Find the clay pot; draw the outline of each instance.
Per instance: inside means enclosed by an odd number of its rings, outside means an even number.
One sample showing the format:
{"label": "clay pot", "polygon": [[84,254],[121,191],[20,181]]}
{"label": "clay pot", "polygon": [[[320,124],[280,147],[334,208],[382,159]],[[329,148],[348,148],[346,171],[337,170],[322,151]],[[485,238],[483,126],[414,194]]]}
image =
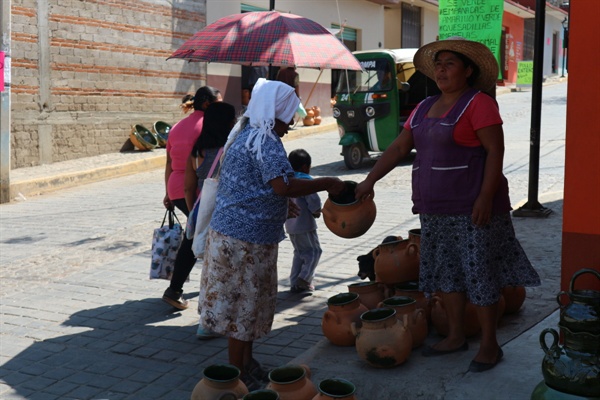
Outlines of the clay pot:
{"label": "clay pot", "polygon": [[391,308],[395,310],[397,319],[402,320],[404,315],[407,315],[408,319],[408,327],[411,333],[413,342],[412,347],[415,348],[421,345],[427,337],[428,331],[428,323],[425,312],[423,309],[416,307],[416,300],[407,296],[395,296],[386,299],[379,304],[379,307]]}
{"label": "clay pot", "polygon": [[356,338],[351,329],[351,324],[360,321],[360,315],[369,310],[360,302],[358,293],[341,293],[331,297],[327,300],[328,309],[324,314],[322,318],[322,328],[324,336],[333,344],[340,346],[354,346]]}
{"label": "clay pot", "polygon": [[[434,327],[439,334],[443,336],[447,336],[449,332],[449,326],[446,311],[444,308],[442,297],[437,295],[432,297],[432,305],[431,320]],[[468,337],[475,336],[480,332],[481,328],[477,315],[476,308],[472,303],[467,302],[465,310],[465,335]]]}
{"label": "clay pot", "polygon": [[410,243],[413,243],[419,246],[420,248],[421,234],[421,230],[420,228],[417,228],[409,230],[409,233],[408,238]]}
{"label": "clay pot", "polygon": [[526,291],[525,287],[521,286],[507,286],[502,289],[502,295],[504,298],[506,305],[504,314],[506,315],[513,314],[519,311],[526,298]]}
{"label": "clay pot", "polygon": [[420,308],[424,310],[428,322],[431,322],[431,304],[429,300],[425,295],[424,292],[418,290],[418,281],[410,281],[404,282],[394,285],[394,296],[407,296],[416,299],[416,309]]}
{"label": "clay pot", "polygon": [[311,400],[317,393],[316,387],[310,379],[311,372],[307,365],[294,365],[292,364],[273,369],[269,374],[270,383],[265,387],[278,393],[280,400]]}
{"label": "clay pot", "polygon": [[303,125],[306,126],[310,126],[314,125],[314,117],[310,116],[308,116],[303,119]]}
{"label": "clay pot", "polygon": [[374,266],[376,277],[376,281],[386,284],[394,284],[402,282],[418,280],[419,274],[419,247],[408,239],[379,245],[373,252],[373,256],[375,260]]}
{"label": "clay pot", "polygon": [[356,388],[354,384],[347,380],[338,378],[334,378],[332,379],[326,379],[320,382],[317,388],[319,392],[312,400],[357,400],[356,396],[354,395]]}
{"label": "clay pot", "polygon": [[357,201],[354,197],[354,190],[357,184],[352,181],[345,181],[346,189],[340,196],[330,196],[325,202],[322,210],[324,222],[329,230],[336,235],[343,238],[355,238],[360,236],[367,232],[375,220],[376,216],[376,207],[371,197],[367,200]]}
{"label": "clay pot", "polygon": [[322,117],[320,116],[315,116],[314,119],[314,125],[320,125],[322,121]]}
{"label": "clay pot", "polygon": [[279,394],[276,392],[272,390],[268,389],[263,389],[259,390],[256,390],[251,392],[244,396],[242,400],[280,400]]}
{"label": "clay pot", "polygon": [[314,117],[318,117],[321,116],[321,110],[319,106],[315,106],[311,107],[312,111],[313,109]]}
{"label": "clay pot", "polygon": [[219,364],[206,367],[203,372],[204,377],[198,382],[194,388],[191,396],[191,400],[236,400],[248,394],[248,390],[244,384],[239,378],[240,374],[240,370],[233,365],[225,364]]}
{"label": "clay pot", "polygon": [[384,294],[381,286],[376,282],[361,282],[348,285],[349,292],[356,293],[359,295],[359,299],[362,304],[368,309],[377,308],[379,303],[384,300]]}
{"label": "clay pot", "polygon": [[311,108],[307,108],[309,109],[306,109],[307,116],[310,117],[314,117],[315,115],[314,110]]}
{"label": "clay pot", "polygon": [[387,308],[378,308],[373,310],[368,311],[361,315],[362,326],[360,327],[355,323],[352,324],[352,329],[356,336],[356,347],[359,357],[365,361],[370,365],[377,368],[390,368],[401,364],[407,360],[410,354],[412,347],[412,337],[408,327],[408,317],[405,315],[402,322],[397,319],[395,310]]}

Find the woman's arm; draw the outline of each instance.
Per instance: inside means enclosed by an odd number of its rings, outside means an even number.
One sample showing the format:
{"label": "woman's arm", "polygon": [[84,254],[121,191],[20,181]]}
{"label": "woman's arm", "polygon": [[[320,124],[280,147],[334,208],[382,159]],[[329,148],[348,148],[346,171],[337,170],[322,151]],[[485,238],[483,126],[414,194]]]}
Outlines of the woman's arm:
{"label": "woman's arm", "polygon": [[276,194],[286,197],[299,197],[326,190],[333,195],[337,195],[344,191],[346,186],[343,181],[338,178],[332,177],[326,177],[311,179],[297,179],[292,177],[288,177],[288,183],[286,183],[283,177],[279,177],[269,181],[269,182]]}
{"label": "woman's arm", "polygon": [[502,176],[504,149],[504,139],[502,126],[498,124],[479,129],[476,133],[487,154],[484,170],[484,175],[481,190],[473,206],[472,217],[472,222],[478,226],[483,226],[490,222],[492,213],[493,204],[493,200]]}
{"label": "woman's arm", "polygon": [[361,199],[370,196],[374,197],[374,192],[373,188],[376,182],[383,178],[388,173],[397,166],[400,161],[407,156],[414,146],[412,134],[409,130],[403,129],[400,134],[384,152],[364,181],[359,184],[354,192],[357,199]]}
{"label": "woman's arm", "polygon": [[[191,154],[188,158],[186,165],[186,169],[184,179],[184,186],[185,200],[189,211],[191,212],[195,203],[197,196],[198,185],[198,181],[192,155]],[[199,159],[203,160],[200,155]],[[199,165],[203,162],[199,161]]]}
{"label": "woman's arm", "polygon": [[170,176],[172,172],[172,167],[171,162],[172,162],[169,151],[166,153],[165,176],[165,196],[163,201],[164,207],[170,210],[174,209],[173,208],[173,205],[170,200],[168,194],[168,183]]}

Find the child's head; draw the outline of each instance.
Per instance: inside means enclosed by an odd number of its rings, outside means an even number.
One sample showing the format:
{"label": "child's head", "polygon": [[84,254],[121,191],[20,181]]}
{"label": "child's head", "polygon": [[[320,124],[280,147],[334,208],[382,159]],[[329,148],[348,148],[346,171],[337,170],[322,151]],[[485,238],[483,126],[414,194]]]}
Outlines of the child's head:
{"label": "child's head", "polygon": [[311,158],[307,151],[303,149],[296,149],[289,153],[288,159],[294,171],[308,173],[310,169],[311,165]]}

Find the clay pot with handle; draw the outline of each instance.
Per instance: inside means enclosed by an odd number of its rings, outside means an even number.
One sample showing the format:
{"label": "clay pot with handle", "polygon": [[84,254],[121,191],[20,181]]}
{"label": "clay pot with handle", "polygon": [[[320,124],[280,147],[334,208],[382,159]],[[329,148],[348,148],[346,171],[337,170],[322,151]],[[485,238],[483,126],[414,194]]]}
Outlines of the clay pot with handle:
{"label": "clay pot with handle", "polygon": [[384,294],[382,286],[376,282],[360,282],[348,285],[349,292],[356,293],[359,295],[359,299],[362,304],[368,309],[377,308],[380,302],[384,300]]}
{"label": "clay pot with handle", "polygon": [[507,315],[513,314],[518,312],[523,304],[525,300],[526,296],[526,291],[525,287],[521,286],[507,286],[502,289],[502,295],[504,298],[506,304],[504,314]]}
{"label": "clay pot with handle", "polygon": [[378,308],[373,310],[368,311],[361,315],[361,326],[355,323],[352,324],[352,329],[356,337],[356,347],[359,357],[365,361],[370,365],[377,368],[390,368],[404,363],[409,357],[412,347],[412,338],[410,330],[408,328],[408,316],[404,314],[402,322],[395,317],[395,310],[388,308]]}
{"label": "clay pot with handle", "polygon": [[381,308],[393,308],[396,312],[396,317],[403,322],[404,315],[408,315],[408,328],[411,332],[413,343],[412,347],[415,348],[422,345],[428,334],[428,322],[424,310],[416,307],[416,300],[407,296],[395,296],[383,300],[378,306]]}
{"label": "clay pot with handle", "polygon": [[[432,323],[438,333],[443,336],[447,336],[449,332],[449,325],[447,315],[444,306],[442,296],[438,295],[432,296],[432,310],[431,317]],[[466,337],[471,337],[477,335],[481,330],[481,325],[477,313],[477,307],[468,300],[465,307],[464,320],[464,328]],[[505,307],[504,297],[501,295],[498,302],[497,321],[499,321],[504,313]]]}
{"label": "clay pot with handle", "polygon": [[394,285],[394,296],[407,296],[416,299],[416,308],[420,308],[424,310],[428,322],[431,322],[431,304],[429,299],[425,295],[423,291],[419,291],[419,286],[418,281],[407,281],[409,282],[404,282]]}
{"label": "clay pot with handle", "polygon": [[236,400],[248,394],[248,390],[244,383],[239,379],[240,371],[237,367],[227,364],[217,364],[206,367],[203,372],[204,377],[198,382],[194,388],[191,396],[191,400]]}
{"label": "clay pot with handle", "polygon": [[373,252],[373,256],[375,260],[374,269],[375,269],[376,281],[386,284],[396,284],[401,282],[418,280],[419,276],[419,247],[415,244],[410,242],[410,238],[393,242],[385,243],[378,246]]}
{"label": "clay pot with handle", "polygon": [[327,302],[328,310],[323,314],[322,321],[322,328],[324,336],[333,344],[340,346],[354,346],[356,338],[351,329],[351,324],[360,321],[360,315],[368,310],[360,301],[358,293],[348,293],[343,293],[330,297]]}
{"label": "clay pot with handle", "polygon": [[268,376],[270,381],[266,388],[278,392],[280,400],[311,400],[317,393],[316,387],[310,379],[311,373],[310,368],[306,365],[302,364],[296,365],[292,364],[276,368],[271,371]]}

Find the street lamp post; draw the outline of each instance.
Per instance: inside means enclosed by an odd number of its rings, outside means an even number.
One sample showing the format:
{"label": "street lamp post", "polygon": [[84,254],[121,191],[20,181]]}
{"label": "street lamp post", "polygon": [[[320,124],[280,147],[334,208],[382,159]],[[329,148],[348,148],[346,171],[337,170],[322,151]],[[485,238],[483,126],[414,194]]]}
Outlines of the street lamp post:
{"label": "street lamp post", "polygon": [[568,37],[569,33],[568,26],[568,20],[566,16],[562,22],[563,30],[563,41],[562,68],[562,73],[561,77],[565,77],[565,66],[566,54],[568,46]]}

